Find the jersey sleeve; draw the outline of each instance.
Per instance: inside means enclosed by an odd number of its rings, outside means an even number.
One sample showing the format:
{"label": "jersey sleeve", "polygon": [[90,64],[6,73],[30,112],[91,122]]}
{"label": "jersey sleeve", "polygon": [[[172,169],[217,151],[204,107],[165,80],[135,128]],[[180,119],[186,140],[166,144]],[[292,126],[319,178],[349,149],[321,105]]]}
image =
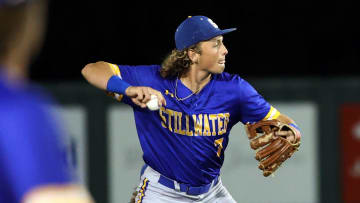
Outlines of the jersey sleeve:
{"label": "jersey sleeve", "polygon": [[3,174],[0,175],[6,177],[8,189],[13,192],[14,197],[20,202],[24,195],[32,189],[41,186],[56,184],[68,184],[77,181],[74,170],[70,164],[66,146],[62,139],[63,138],[59,126],[49,112],[45,110],[45,106],[24,104],[23,102],[19,104],[7,106],[5,110],[0,108],[2,112],[0,119],[0,166]]}
{"label": "jersey sleeve", "polygon": [[[155,82],[154,77],[158,77],[158,74],[160,67],[159,65],[140,65],[136,66],[124,65],[120,65],[109,63],[108,64],[118,76],[132,86],[146,86],[153,87]],[[128,104],[133,105],[131,99],[123,95],[118,94],[114,93],[109,93],[108,95],[113,97],[119,101],[121,101]]]}
{"label": "jersey sleeve", "polygon": [[279,111],[268,103],[255,89],[255,88],[242,78],[237,78],[236,85],[238,89],[238,96],[240,116],[240,120],[243,124],[257,122],[261,120],[267,120],[276,119],[280,115]]}

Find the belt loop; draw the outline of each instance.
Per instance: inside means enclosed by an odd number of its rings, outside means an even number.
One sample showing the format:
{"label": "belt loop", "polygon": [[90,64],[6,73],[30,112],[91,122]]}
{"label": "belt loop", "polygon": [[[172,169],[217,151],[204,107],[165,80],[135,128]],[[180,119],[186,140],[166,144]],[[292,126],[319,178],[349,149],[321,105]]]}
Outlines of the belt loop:
{"label": "belt loop", "polygon": [[210,188],[214,187],[218,182],[218,180],[219,176],[216,176],[211,183]]}
{"label": "belt loop", "polygon": [[173,181],[174,183],[174,189],[179,192],[180,192],[180,185],[177,181]]}
{"label": "belt loop", "polygon": [[219,174],[218,177],[217,175],[213,181],[213,185],[215,186],[219,181],[219,177],[220,179]]}
{"label": "belt loop", "polygon": [[146,169],[148,166],[147,164],[144,164],[141,170],[140,175],[140,180],[141,178],[141,177],[144,173]]}

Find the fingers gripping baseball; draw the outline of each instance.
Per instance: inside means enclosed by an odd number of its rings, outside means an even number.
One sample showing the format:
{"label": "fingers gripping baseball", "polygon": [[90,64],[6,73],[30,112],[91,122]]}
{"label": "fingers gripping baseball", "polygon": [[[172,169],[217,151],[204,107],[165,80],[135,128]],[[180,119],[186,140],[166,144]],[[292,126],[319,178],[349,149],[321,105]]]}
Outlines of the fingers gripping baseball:
{"label": "fingers gripping baseball", "polygon": [[139,86],[131,86],[125,90],[127,91],[125,92],[128,97],[130,97],[133,102],[134,103],[142,108],[146,108],[147,106],[146,104],[152,99],[151,95],[155,95],[158,101],[158,106],[166,106],[166,102],[165,99],[162,94],[158,91],[154,89],[149,87]]}
{"label": "fingers gripping baseball", "polygon": [[166,106],[166,101],[164,97],[161,92],[158,91],[154,89],[150,88],[149,91],[151,95],[155,95],[157,98],[158,102],[158,106]]}

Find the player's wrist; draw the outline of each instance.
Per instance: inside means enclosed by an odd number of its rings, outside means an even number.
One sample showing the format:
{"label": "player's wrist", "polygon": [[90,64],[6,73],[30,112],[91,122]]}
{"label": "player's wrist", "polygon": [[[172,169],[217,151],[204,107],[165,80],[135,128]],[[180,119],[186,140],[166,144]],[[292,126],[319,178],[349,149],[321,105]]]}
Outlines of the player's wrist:
{"label": "player's wrist", "polygon": [[114,75],[108,80],[107,84],[107,88],[106,86],[107,91],[112,92],[118,93],[121,94],[125,94],[125,93],[129,86],[130,88],[130,84],[129,84],[120,78],[119,76]]}
{"label": "player's wrist", "polygon": [[134,86],[130,86],[126,88],[125,91],[125,95],[128,96],[132,93],[131,92],[132,88],[130,88]]}

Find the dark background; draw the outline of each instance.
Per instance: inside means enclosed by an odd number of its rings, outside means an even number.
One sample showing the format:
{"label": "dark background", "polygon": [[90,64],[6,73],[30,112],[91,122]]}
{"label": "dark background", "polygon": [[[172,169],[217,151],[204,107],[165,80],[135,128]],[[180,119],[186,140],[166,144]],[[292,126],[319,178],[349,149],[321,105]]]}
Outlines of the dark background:
{"label": "dark background", "polygon": [[224,36],[224,42],[230,52],[227,57],[226,72],[237,73],[242,76],[257,77],[328,77],[360,75],[359,67],[360,63],[359,16],[358,7],[354,1],[278,1],[274,0],[262,1],[205,1],[169,1],[160,3],[135,1],[113,1],[109,0],[95,1],[60,1],[52,0],[49,5],[49,12],[48,29],[42,51],[31,67],[31,78],[36,81],[54,82],[59,81],[83,81],[80,71],[85,64],[102,60],[119,64],[159,64],[162,60],[174,47],[174,33],[178,25],[190,15],[204,15],[209,17],[222,29],[236,27],[237,31]]}

